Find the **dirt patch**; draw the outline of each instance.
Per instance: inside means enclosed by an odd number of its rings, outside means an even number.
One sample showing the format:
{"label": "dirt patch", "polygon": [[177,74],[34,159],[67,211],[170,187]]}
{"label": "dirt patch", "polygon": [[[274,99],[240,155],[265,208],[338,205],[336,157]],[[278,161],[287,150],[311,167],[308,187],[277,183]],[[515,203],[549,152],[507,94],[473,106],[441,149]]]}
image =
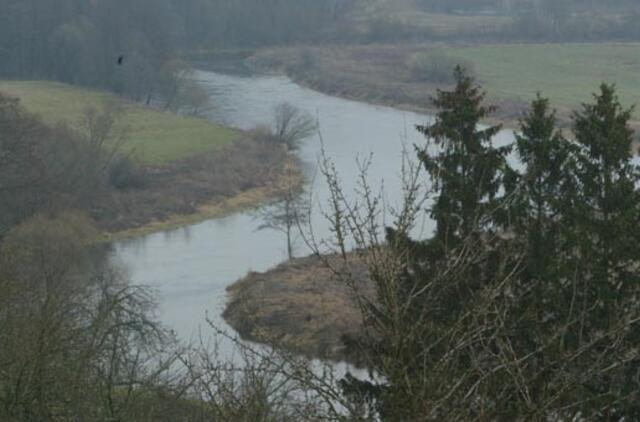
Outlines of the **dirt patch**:
{"label": "dirt patch", "polygon": [[[251,273],[246,277],[227,288],[229,299],[223,315],[227,322],[246,339],[270,344],[310,356],[336,360],[351,360],[352,355],[345,345],[344,337],[358,337],[362,327],[361,315],[350,288],[334,274],[324,261],[314,256],[290,261],[264,273]],[[366,266],[362,261],[350,260],[348,268],[336,257],[328,258],[333,268],[339,268],[352,274],[359,290],[372,295],[372,284],[368,280]]]}
{"label": "dirt patch", "polygon": [[101,229],[111,234],[118,233],[140,234],[148,231],[165,229],[182,223],[189,224],[200,217],[205,218],[227,211],[256,204],[275,190],[286,162],[296,159],[283,149],[273,144],[250,139],[237,141],[218,151],[160,166],[146,168],[146,183],[143,188],[120,191],[111,189],[92,210],[91,214]]}

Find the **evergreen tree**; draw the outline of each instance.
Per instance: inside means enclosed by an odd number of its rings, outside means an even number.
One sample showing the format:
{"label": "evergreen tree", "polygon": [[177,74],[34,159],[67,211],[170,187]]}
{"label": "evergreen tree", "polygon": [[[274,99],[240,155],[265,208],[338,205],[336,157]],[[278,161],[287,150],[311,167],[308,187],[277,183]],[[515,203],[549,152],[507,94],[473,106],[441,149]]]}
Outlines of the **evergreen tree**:
{"label": "evergreen tree", "polygon": [[524,200],[520,212],[522,217],[533,222],[533,229],[540,229],[553,221],[558,207],[558,199],[563,178],[563,169],[568,157],[568,143],[556,127],[556,118],[555,111],[550,110],[549,100],[538,95],[536,99],[532,102],[530,111],[520,120],[520,132],[516,134],[516,149],[520,160],[524,167],[524,172],[522,176],[521,193],[520,198]]}
{"label": "evergreen tree", "polygon": [[[601,409],[608,408],[607,420],[636,420],[640,415],[640,406],[638,400],[640,364],[637,348],[640,337],[640,327],[637,322],[640,311],[640,270],[637,261],[640,256],[640,198],[638,190],[640,174],[633,160],[632,150],[634,133],[628,124],[634,108],[625,109],[621,104],[612,85],[602,84],[592,103],[583,104],[582,109],[573,115],[575,144],[568,170],[576,183],[575,195],[570,208],[565,209],[566,220],[563,226],[563,253],[568,271],[559,280],[564,286],[564,309],[561,303],[551,311],[568,321],[573,318],[570,304],[580,303],[584,313],[581,320],[563,334],[563,339],[559,352],[573,351],[579,358],[572,360],[571,371],[586,373],[605,357],[609,369],[596,372],[581,383],[575,393],[583,397],[590,397],[581,411],[584,415],[602,415]],[[558,324],[554,332],[562,333],[564,328]],[[588,352],[583,352],[586,343],[591,345]],[[613,350],[620,354],[614,358]]]}
{"label": "evergreen tree", "polygon": [[456,88],[452,91],[439,91],[432,103],[440,110],[433,125],[417,127],[423,135],[434,140],[441,151],[433,156],[426,148],[419,151],[419,157],[429,173],[438,193],[432,214],[437,224],[436,240],[444,250],[453,247],[480,227],[482,218],[491,214],[502,184],[502,179],[507,170],[506,157],[511,147],[493,147],[493,138],[501,129],[500,124],[486,128],[479,128],[479,123],[494,111],[494,107],[484,106],[485,95],[475,83],[474,79],[458,66],[455,70]]}
{"label": "evergreen tree", "polygon": [[[593,102],[574,115],[575,142],[562,138],[548,100],[538,96],[521,122],[521,132],[516,135],[516,149],[524,168],[518,175],[506,163],[507,148],[494,148],[490,141],[500,128],[478,129],[478,122],[492,110],[482,105],[484,95],[461,70],[456,71],[456,90],[439,93],[436,104],[441,110],[434,125],[418,129],[440,145],[439,155],[426,148],[417,150],[435,185],[436,201],[432,211],[438,225],[434,239],[414,240],[403,224],[388,230],[386,244],[360,249],[365,255],[370,253],[370,275],[375,288],[375,299],[361,295],[367,332],[361,344],[366,364],[385,379],[382,383],[345,380],[345,390],[359,400],[374,405],[382,420],[576,420],[639,420],[640,416],[640,284],[639,247],[640,175],[631,158],[632,132],[627,125],[632,113],[621,106],[612,87],[604,84]],[[512,219],[509,224],[496,209],[504,210]],[[515,236],[501,236],[502,229],[509,229]]]}
{"label": "evergreen tree", "polygon": [[550,109],[549,100],[538,95],[532,103],[530,110],[520,121],[520,131],[516,135],[516,149],[518,157],[524,168],[517,184],[508,190],[513,190],[514,199],[511,208],[513,223],[511,227],[517,240],[525,244],[525,268],[522,275],[529,286],[536,285],[535,305],[539,310],[542,306],[543,291],[554,287],[555,282],[561,275],[560,251],[562,250],[561,228],[568,210],[571,210],[572,199],[575,195],[571,194],[574,186],[568,170],[571,166],[570,160],[572,147],[556,127],[556,112]]}
{"label": "evergreen tree", "polygon": [[386,386],[374,386],[349,379],[346,388],[360,393],[372,395],[377,399],[378,410],[385,420],[411,420],[429,411],[441,388],[439,376],[425,377],[425,373],[446,369],[452,376],[467,372],[468,362],[465,353],[447,360],[455,326],[467,318],[470,298],[494,280],[498,280],[505,269],[503,252],[496,245],[501,242],[489,233],[500,225],[496,210],[500,204],[503,179],[510,170],[506,162],[510,147],[494,147],[493,139],[502,126],[479,127],[481,120],[486,119],[495,108],[483,105],[486,96],[462,68],[455,69],[456,87],[451,91],[439,91],[433,103],[439,110],[434,125],[417,127],[424,136],[433,139],[438,147],[436,155],[429,146],[418,149],[418,157],[428,171],[437,195],[432,214],[437,223],[435,238],[427,240],[414,240],[401,230],[387,229],[387,244],[394,261],[391,288],[388,269],[383,262],[381,271],[371,271],[371,276],[377,287],[378,301],[369,305],[367,319],[379,337],[366,346],[373,357],[372,367],[386,377]]}
{"label": "evergreen tree", "polygon": [[580,237],[578,246],[584,269],[592,280],[591,290],[599,299],[599,309],[608,318],[614,312],[616,304],[627,290],[638,285],[640,277],[636,261],[640,255],[640,235],[639,224],[640,197],[637,190],[640,180],[638,168],[632,161],[633,132],[629,125],[633,109],[623,109],[612,85],[602,84],[598,95],[594,95],[594,104],[583,104],[582,111],[574,113],[574,135],[579,148],[576,173],[581,193],[576,211],[576,220]]}

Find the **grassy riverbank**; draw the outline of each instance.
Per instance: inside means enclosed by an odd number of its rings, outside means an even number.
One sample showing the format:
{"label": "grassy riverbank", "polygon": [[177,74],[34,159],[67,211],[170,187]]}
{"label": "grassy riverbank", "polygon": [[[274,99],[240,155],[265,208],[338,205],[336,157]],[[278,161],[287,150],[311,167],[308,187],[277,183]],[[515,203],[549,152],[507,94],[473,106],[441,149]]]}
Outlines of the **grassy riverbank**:
{"label": "grassy riverbank", "polygon": [[[345,336],[353,338],[360,334],[362,324],[360,314],[350,290],[343,281],[338,280],[326,264],[315,256],[291,260],[263,273],[251,273],[241,280],[228,287],[229,300],[223,315],[227,322],[246,339],[266,343],[310,356],[338,360],[352,360],[352,356],[347,349],[343,340]],[[364,290],[371,291],[372,285],[367,283],[366,268],[364,264],[352,260],[348,269]],[[343,265],[337,257],[327,257],[336,268]]]}
{"label": "grassy riverbank", "polygon": [[[325,93],[362,101],[421,111],[432,111],[428,98],[446,86],[414,80],[409,64],[415,54],[427,52],[436,47],[450,56],[466,59],[473,63],[479,80],[487,92],[489,101],[499,106],[496,118],[512,127],[538,91],[550,97],[565,124],[569,121],[571,110],[588,100],[602,81],[616,84],[624,105],[640,104],[640,84],[636,83],[640,69],[640,43],[594,43],[590,44],[548,44],[460,46],[432,45],[366,45],[286,48],[265,50],[255,55],[250,63],[257,68],[284,71],[296,81]],[[640,124],[636,115],[635,126]]]}
{"label": "grassy riverbank", "polygon": [[132,153],[145,164],[156,165],[190,157],[196,155],[210,152],[230,144],[242,135],[237,131],[213,124],[204,119],[177,115],[173,113],[160,111],[131,102],[109,93],[54,82],[40,81],[0,81],[0,91],[11,96],[20,98],[22,105],[29,111],[38,115],[48,124],[54,124],[63,121],[75,129],[82,130],[82,121],[86,108],[91,107],[99,109],[108,103],[120,109],[121,116],[118,120],[116,130],[124,131],[127,140],[123,147],[123,151]]}
{"label": "grassy riverbank", "polygon": [[[280,193],[280,186],[285,185],[282,179],[286,176],[282,169],[287,160],[295,169],[299,165],[293,157],[274,155],[275,160],[271,162],[271,169],[264,163],[255,163],[264,167],[260,168],[254,167],[245,169],[254,173],[239,176],[245,179],[245,187],[235,193],[223,194],[216,192],[225,181],[225,177],[217,178],[213,175],[203,177],[211,183],[203,182],[202,173],[198,168],[203,159],[184,160],[191,169],[171,176],[177,185],[171,187],[171,192],[166,192],[164,183],[158,183],[156,188],[144,193],[146,200],[157,203],[156,207],[144,206],[144,209],[152,211],[155,215],[144,217],[143,212],[137,213],[141,218],[140,224],[125,228],[116,228],[101,235],[103,241],[117,241],[159,232],[177,229],[211,219],[223,217],[234,213],[254,208]],[[232,161],[234,158],[240,167],[244,161],[239,155],[252,147],[243,141],[238,143],[238,147],[228,147],[225,151]],[[297,171],[294,175],[288,173],[286,177],[295,177],[293,183],[301,185],[305,182],[301,171]],[[210,154],[204,157],[204,162],[211,160],[221,162],[216,159],[217,154]],[[189,187],[197,189],[198,193],[192,191]],[[289,179],[286,183],[292,183]],[[134,201],[140,202],[140,198]]]}
{"label": "grassy riverbank", "polygon": [[[56,83],[36,81],[0,81],[0,93],[19,98],[22,106],[28,111],[37,115],[49,126],[63,122],[80,133],[85,129],[82,122],[88,106],[99,110],[106,106],[119,110],[114,131],[122,132],[125,140],[121,148],[123,155],[132,157],[142,180],[136,187],[118,188],[106,182],[95,189],[90,204],[82,205],[81,210],[87,212],[104,234],[103,239],[112,240],[175,228],[255,206],[275,194],[283,176],[284,165],[292,160],[294,169],[297,165],[296,160],[282,148],[250,134],[216,125],[204,119],[164,112],[137,104],[108,93]],[[300,173],[296,183],[304,183]]]}

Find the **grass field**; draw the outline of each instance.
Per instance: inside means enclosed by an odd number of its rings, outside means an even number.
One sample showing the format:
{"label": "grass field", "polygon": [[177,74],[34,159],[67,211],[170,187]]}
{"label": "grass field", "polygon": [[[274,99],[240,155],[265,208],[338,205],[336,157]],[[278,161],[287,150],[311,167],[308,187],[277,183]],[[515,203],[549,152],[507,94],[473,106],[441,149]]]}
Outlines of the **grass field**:
{"label": "grass field", "polygon": [[622,101],[625,105],[640,104],[640,43],[629,43],[625,44],[547,44],[525,45],[494,45],[448,50],[452,56],[459,56],[474,62],[479,79],[492,98],[531,100],[539,90],[551,99],[555,105],[572,108],[590,99],[590,94],[597,90],[601,82],[615,83]]}
{"label": "grass field", "polygon": [[118,123],[118,129],[124,129],[127,140],[123,147],[127,151],[133,152],[138,159],[147,164],[159,164],[196,155],[216,149],[233,141],[239,135],[236,131],[215,125],[203,119],[179,116],[175,114],[157,111],[150,108],[135,104],[107,93],[57,83],[37,81],[0,81],[0,92],[19,98],[26,109],[41,116],[47,123],[66,122],[73,127],[80,129],[84,111],[89,105],[100,109],[106,101],[118,101],[123,107],[123,113]]}

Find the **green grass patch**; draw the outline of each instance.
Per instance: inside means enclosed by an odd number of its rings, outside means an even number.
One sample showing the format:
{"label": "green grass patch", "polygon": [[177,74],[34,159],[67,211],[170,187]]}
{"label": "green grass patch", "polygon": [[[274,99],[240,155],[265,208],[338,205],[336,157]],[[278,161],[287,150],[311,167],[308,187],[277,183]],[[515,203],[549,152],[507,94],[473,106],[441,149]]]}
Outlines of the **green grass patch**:
{"label": "green grass patch", "polygon": [[640,102],[640,43],[604,43],[600,44],[544,44],[522,45],[495,45],[447,50],[449,54],[467,59],[473,62],[480,81],[491,97],[506,99],[532,100],[538,91],[551,99],[556,106],[573,108],[590,99],[590,95],[597,90],[601,82],[616,83],[621,101],[628,106]]}
{"label": "green grass patch", "polygon": [[131,152],[145,164],[160,164],[196,155],[214,150],[231,142],[239,136],[237,131],[219,126],[200,118],[182,116],[172,113],[159,111],[131,102],[108,93],[51,82],[37,81],[0,81],[0,92],[19,98],[26,109],[40,116],[46,122],[52,124],[63,121],[80,130],[85,109],[90,106],[100,109],[105,102],[118,101],[122,105],[123,113],[117,124],[119,129],[123,129],[127,140],[122,148],[127,152]]}

